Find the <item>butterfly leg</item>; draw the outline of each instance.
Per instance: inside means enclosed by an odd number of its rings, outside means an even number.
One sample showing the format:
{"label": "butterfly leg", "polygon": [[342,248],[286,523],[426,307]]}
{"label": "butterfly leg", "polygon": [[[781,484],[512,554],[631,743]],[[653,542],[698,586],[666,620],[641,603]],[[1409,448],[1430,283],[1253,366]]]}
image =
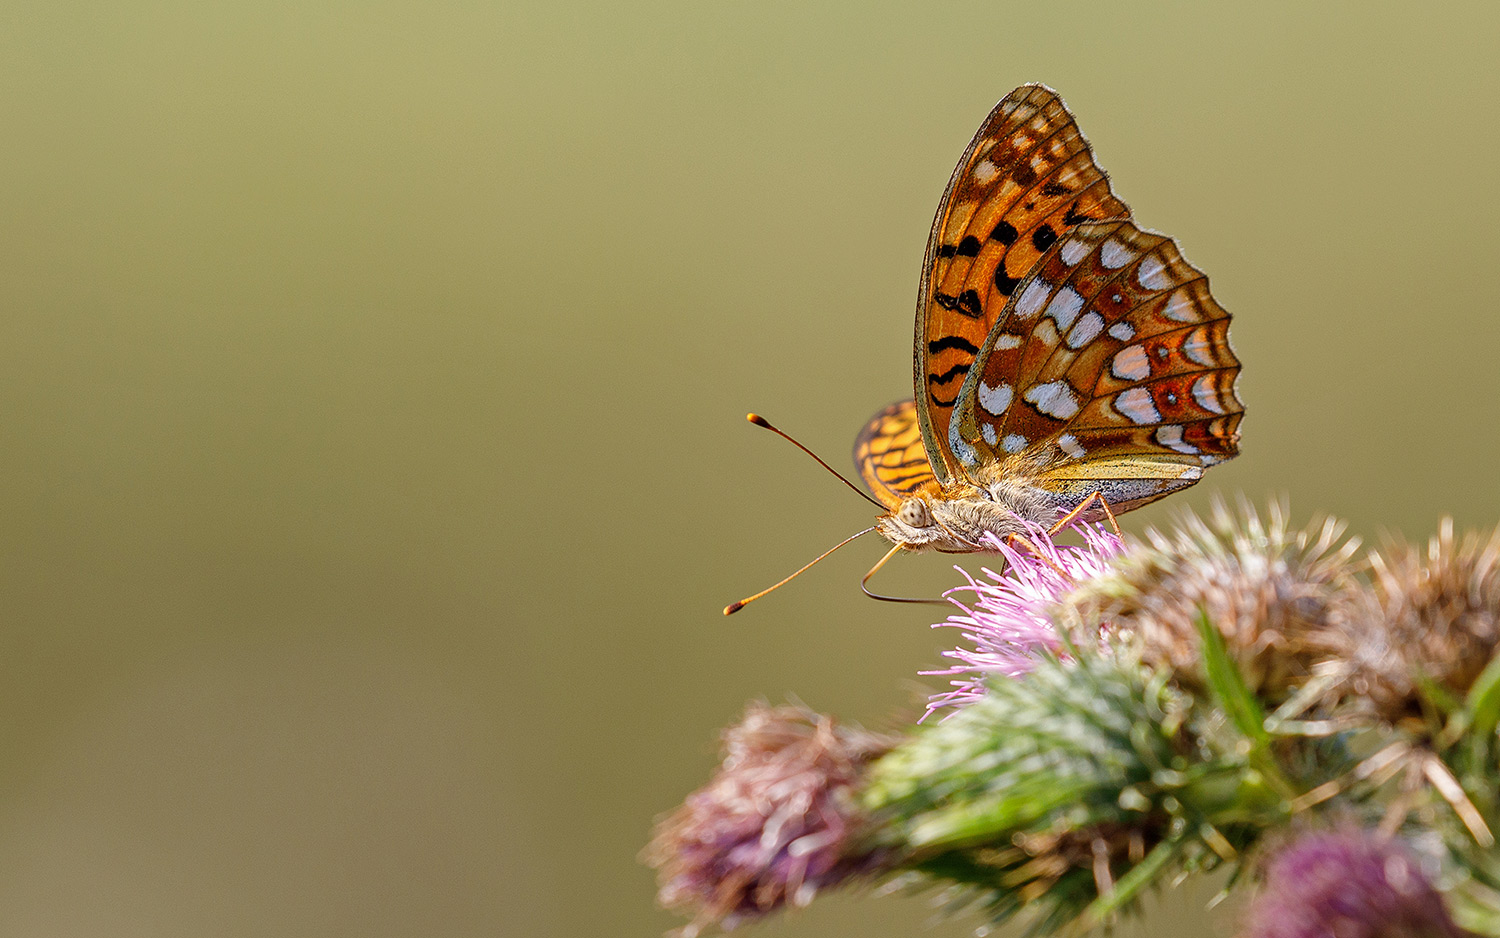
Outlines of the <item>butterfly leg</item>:
{"label": "butterfly leg", "polygon": [[1016,534],[1006,535],[1005,540],[1013,546],[1019,545],[1029,551],[1034,557],[1050,567],[1061,576],[1067,579],[1071,579],[1070,575],[1051,560],[1045,554],[1034,542],[1022,535]]}
{"label": "butterfly leg", "polygon": [[[1117,537],[1124,537],[1116,517],[1102,493],[1095,491],[1051,527],[1046,533],[1049,539],[1066,528],[1097,502],[1107,518]],[[1008,543],[1024,547],[1036,558],[1050,567],[1061,576],[1071,579],[1070,575],[1051,560],[1030,539],[1018,534],[1012,534],[1005,537]]]}
{"label": "butterfly leg", "polygon": [[1107,501],[1100,492],[1095,491],[1051,527],[1047,532],[1049,537],[1053,536],[1070,526],[1076,519],[1097,502],[1117,537],[1123,537],[1123,533],[1114,514]]}

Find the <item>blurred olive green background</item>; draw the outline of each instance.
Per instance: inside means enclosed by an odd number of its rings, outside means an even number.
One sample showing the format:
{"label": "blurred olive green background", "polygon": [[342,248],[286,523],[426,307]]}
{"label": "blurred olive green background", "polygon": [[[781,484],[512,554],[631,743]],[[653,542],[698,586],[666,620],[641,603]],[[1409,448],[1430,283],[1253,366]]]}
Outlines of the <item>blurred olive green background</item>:
{"label": "blurred olive green background", "polygon": [[[1244,455],[1187,494],[1128,518],[1134,530],[1219,493],[1288,494],[1297,519],[1332,510],[1367,537],[1386,528],[1425,538],[1444,512],[1473,527],[1500,517],[1496,181],[1499,9],[1494,3],[954,4],[439,2],[21,3],[0,13],[0,368],[0,935],[652,936],[679,921],[653,908],[653,876],[635,860],[652,820],[708,776],[715,734],[751,697],[795,694],[814,707],[878,725],[912,706],[949,635],[928,631],[934,611],[866,602],[856,581],[881,550],[864,543],[730,621],[718,611],[869,522],[870,508],[742,414],[760,410],[844,469],[853,432],[878,406],[910,394],[911,315],[925,236],[950,168],[992,104],[1019,82],[1044,81],[1061,90],[1140,223],[1175,236],[1231,311],[1244,371]],[[967,935],[972,919],[928,926],[926,899],[834,897],[757,935]],[[935,591],[958,581],[943,558],[895,563],[886,589]],[[1177,892],[1154,930],[1193,935],[1228,918]]]}

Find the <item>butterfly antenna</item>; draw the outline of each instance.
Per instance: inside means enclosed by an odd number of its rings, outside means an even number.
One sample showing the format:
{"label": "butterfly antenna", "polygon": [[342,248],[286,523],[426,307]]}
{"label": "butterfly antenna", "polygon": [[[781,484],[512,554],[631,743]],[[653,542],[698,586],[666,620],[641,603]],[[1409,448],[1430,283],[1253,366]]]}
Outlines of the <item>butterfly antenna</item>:
{"label": "butterfly antenna", "polygon": [[772,586],[742,600],[727,605],[723,610],[723,614],[727,616],[737,612],[749,603],[771,592],[785,584],[837,550],[861,536],[876,530],[874,525],[845,539],[823,553],[793,573]]}
{"label": "butterfly antenna", "polygon": [[867,586],[868,580],[890,560],[902,547],[898,544],[885,554],[870,570],[861,580],[861,589],[869,597],[876,600],[901,603],[942,604],[947,604],[947,600],[935,598],[922,598],[894,597],[872,592]]}
{"label": "butterfly antenna", "polygon": [[857,494],[873,504],[883,512],[888,510],[886,506],[873,498],[855,485],[805,446],[781,430],[759,415],[754,413],[749,413],[746,418],[751,424],[770,430],[790,442],[812,458]]}

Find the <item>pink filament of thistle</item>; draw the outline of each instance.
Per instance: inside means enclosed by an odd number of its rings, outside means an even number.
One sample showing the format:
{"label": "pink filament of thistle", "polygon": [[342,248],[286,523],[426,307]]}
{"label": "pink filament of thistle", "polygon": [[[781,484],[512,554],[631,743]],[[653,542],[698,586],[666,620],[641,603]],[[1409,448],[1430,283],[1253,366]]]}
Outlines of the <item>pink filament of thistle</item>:
{"label": "pink filament of thistle", "polygon": [[[1012,678],[1031,670],[1039,653],[1057,651],[1061,643],[1050,616],[1051,609],[1081,582],[1107,571],[1111,559],[1123,549],[1123,543],[1103,526],[1078,523],[1072,526],[1085,541],[1082,546],[1056,544],[1040,526],[1027,532],[1031,545],[1014,546],[990,534],[986,545],[1006,558],[1005,573],[997,573],[986,567],[981,571],[991,582],[981,581],[955,566],[968,582],[944,594],[961,611],[933,628],[959,628],[965,645],[940,653],[957,663],[949,667],[918,672],[927,676],[952,676],[951,690],[931,695],[922,720],[942,708],[952,708],[947,715],[983,697],[986,681],[994,676]],[[969,605],[953,597],[953,592],[972,591],[976,596]]]}

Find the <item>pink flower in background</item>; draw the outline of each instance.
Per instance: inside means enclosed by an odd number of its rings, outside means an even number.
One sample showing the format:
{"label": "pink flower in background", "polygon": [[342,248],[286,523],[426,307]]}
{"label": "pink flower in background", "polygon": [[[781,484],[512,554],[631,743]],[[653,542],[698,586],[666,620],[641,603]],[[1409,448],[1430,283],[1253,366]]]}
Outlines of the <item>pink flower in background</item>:
{"label": "pink flower in background", "polygon": [[[1011,678],[1030,670],[1038,653],[1056,651],[1061,643],[1048,612],[1081,582],[1107,571],[1111,559],[1122,551],[1124,543],[1103,525],[1079,523],[1072,526],[1085,540],[1082,546],[1060,545],[1049,539],[1044,528],[1034,527],[1028,535],[1031,544],[1011,545],[991,535],[990,546],[1005,557],[1004,574],[981,568],[990,582],[979,581],[958,567],[969,583],[945,593],[962,612],[933,627],[958,627],[966,644],[941,654],[957,663],[947,668],[919,672],[925,675],[953,676],[952,690],[930,696],[925,717],[944,707],[959,708],[982,697],[986,680],[995,674]],[[976,595],[968,605],[953,598],[952,594],[971,590]]]}
{"label": "pink flower in background", "polygon": [[1259,894],[1247,911],[1241,938],[1460,938],[1471,934],[1456,926],[1439,895],[1410,851],[1396,839],[1369,831],[1338,830],[1307,833],[1283,848],[1267,865]]}
{"label": "pink flower in background", "polygon": [[879,869],[883,858],[873,847],[859,845],[857,835],[867,820],[859,806],[857,793],[868,765],[891,748],[897,740],[845,725],[801,707],[752,704],[741,721],[724,732],[724,760],[709,784],[690,795],[679,809],[659,820],[644,859],[659,871],[659,903],[692,916],[692,922],[676,934],[689,938],[716,924],[725,930],[784,907],[806,906],[818,893]]}

